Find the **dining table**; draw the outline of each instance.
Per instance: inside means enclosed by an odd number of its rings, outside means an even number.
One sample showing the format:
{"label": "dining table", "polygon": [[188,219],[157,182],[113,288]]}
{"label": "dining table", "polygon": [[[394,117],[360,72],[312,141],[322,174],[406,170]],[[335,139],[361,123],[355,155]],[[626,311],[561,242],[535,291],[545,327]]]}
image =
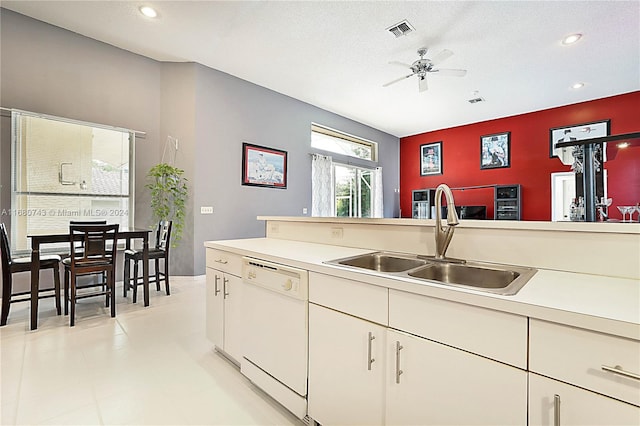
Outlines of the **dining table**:
{"label": "dining table", "polygon": [[[52,244],[66,242],[70,242],[70,233],[68,232],[54,232],[29,234],[28,236],[31,240],[31,287],[30,308],[31,312],[30,321],[30,330],[36,330],[38,325],[38,304],[39,300],[38,293],[39,286],[40,254],[41,246],[48,244]],[[118,241],[126,241],[126,249],[130,249],[132,240],[142,240],[143,256],[143,281],[144,307],[149,306],[149,234],[152,229],[134,228],[125,228],[118,229]],[[76,239],[79,240],[83,235],[78,235]]]}

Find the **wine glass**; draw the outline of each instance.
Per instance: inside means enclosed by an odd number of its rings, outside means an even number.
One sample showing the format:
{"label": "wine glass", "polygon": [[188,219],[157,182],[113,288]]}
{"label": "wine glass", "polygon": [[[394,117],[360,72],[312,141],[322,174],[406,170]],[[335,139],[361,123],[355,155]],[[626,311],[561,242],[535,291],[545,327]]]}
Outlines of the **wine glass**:
{"label": "wine glass", "polygon": [[[626,222],[625,217],[627,213],[629,213],[631,217],[631,211],[629,210],[630,206],[617,206],[618,209],[622,215],[622,222]],[[635,208],[634,209],[635,211]]]}
{"label": "wine glass", "polygon": [[[638,205],[634,206],[628,206],[629,210],[628,209],[629,215],[629,222],[633,222],[633,217],[632,217],[635,212],[639,212],[640,213],[640,209]],[[640,220],[640,215],[639,216],[639,222]]]}

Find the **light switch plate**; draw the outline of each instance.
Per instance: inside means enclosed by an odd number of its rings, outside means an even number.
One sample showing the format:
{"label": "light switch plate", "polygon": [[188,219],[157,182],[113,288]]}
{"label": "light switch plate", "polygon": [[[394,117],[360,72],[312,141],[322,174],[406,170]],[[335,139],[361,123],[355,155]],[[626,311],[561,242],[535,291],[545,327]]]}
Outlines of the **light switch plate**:
{"label": "light switch plate", "polygon": [[211,206],[201,206],[201,211],[200,209],[201,214],[213,214],[213,207]]}

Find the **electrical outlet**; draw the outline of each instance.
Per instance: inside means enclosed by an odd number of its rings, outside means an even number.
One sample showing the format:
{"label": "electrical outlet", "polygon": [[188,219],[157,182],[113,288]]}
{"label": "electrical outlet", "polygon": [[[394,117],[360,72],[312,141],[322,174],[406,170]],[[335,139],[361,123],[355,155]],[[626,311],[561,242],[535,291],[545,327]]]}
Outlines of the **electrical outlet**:
{"label": "electrical outlet", "polygon": [[278,233],[279,231],[279,224],[277,223],[272,223],[269,225],[269,229],[270,233]]}
{"label": "electrical outlet", "polygon": [[201,206],[201,214],[213,214],[213,207],[211,206]]}
{"label": "electrical outlet", "polygon": [[302,214],[306,215],[308,212],[308,210],[305,206],[302,210]]}
{"label": "electrical outlet", "polygon": [[331,237],[335,239],[339,239],[343,238],[343,228],[339,227],[332,227],[331,230]]}

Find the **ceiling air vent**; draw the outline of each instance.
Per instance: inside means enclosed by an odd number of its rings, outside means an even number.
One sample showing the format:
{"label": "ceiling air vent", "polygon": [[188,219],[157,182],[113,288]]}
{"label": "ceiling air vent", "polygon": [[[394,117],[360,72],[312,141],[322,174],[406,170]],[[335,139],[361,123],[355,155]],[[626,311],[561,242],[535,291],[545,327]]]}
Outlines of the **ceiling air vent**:
{"label": "ceiling air vent", "polygon": [[484,98],[480,97],[476,97],[478,98],[469,99],[468,102],[472,104],[479,103],[479,102],[483,102],[485,101]]}
{"label": "ceiling air vent", "polygon": [[397,38],[398,38],[416,30],[406,19],[386,29]]}

